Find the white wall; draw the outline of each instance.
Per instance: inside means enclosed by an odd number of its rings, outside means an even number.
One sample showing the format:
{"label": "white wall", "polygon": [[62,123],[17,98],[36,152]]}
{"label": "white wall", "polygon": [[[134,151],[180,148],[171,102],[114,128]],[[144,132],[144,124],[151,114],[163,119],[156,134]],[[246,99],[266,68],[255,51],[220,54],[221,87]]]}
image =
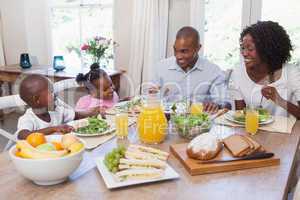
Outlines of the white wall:
{"label": "white wall", "polygon": [[4,49],[6,57],[7,64],[11,64],[19,62],[19,58],[20,54],[27,51],[26,31],[25,27],[24,16],[24,0],[2,0],[0,3],[0,7],[2,16],[3,32],[3,36],[5,49]]}
{"label": "white wall", "polygon": [[190,0],[170,0],[169,21],[168,41],[168,48],[167,55],[169,56],[173,55],[173,46],[176,36],[177,31],[181,28],[181,27],[190,25]]}
{"label": "white wall", "polygon": [[[5,49],[6,60],[7,64],[14,64],[19,63],[19,57],[21,53],[28,53],[35,58],[36,58],[39,64],[47,64],[49,60],[48,34],[46,21],[46,8],[44,5],[46,1],[29,0],[0,0],[0,10],[2,15],[3,33],[3,37]],[[35,62],[36,59],[31,60]],[[26,1],[26,5],[24,2]]]}
{"label": "white wall", "polygon": [[3,46],[2,37],[3,39],[2,30],[2,24],[1,11],[0,13],[0,66],[1,66],[5,65],[5,61],[4,54]]}

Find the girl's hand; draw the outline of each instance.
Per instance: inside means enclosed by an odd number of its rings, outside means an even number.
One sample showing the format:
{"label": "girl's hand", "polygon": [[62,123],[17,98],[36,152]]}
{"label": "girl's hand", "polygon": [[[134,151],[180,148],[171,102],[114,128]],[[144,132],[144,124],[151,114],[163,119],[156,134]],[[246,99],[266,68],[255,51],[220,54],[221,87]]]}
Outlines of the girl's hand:
{"label": "girl's hand", "polygon": [[101,116],[104,115],[107,108],[106,106],[97,106],[99,107],[95,107],[90,110],[90,116],[95,116],[99,114],[101,114]]}
{"label": "girl's hand", "polygon": [[273,102],[278,103],[281,101],[282,101],[282,99],[277,90],[275,87],[267,86],[265,87],[263,87],[261,91],[262,95],[267,99],[271,99]]}
{"label": "girl's hand", "polygon": [[120,98],[119,102],[126,101],[128,101],[132,99],[132,97],[125,97],[121,99]]}

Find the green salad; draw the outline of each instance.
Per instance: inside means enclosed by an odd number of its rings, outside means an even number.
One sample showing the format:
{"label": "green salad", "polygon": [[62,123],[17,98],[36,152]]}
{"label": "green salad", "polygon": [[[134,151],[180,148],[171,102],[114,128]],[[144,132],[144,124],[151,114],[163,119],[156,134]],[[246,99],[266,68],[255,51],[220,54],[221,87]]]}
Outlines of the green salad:
{"label": "green salad", "polygon": [[[178,131],[178,132],[182,137],[191,138],[198,134],[205,132],[209,130],[211,126],[211,121],[207,113],[200,113],[202,114],[192,115],[178,115],[172,116],[172,121]],[[200,126],[200,129],[199,129],[193,133],[192,129],[197,127],[198,129]]]}
{"label": "green salad", "polygon": [[107,131],[109,129],[109,125],[108,124],[105,120],[97,118],[98,117],[89,117],[88,120],[88,125],[83,127],[78,128],[76,131],[77,133],[82,134],[92,134],[101,133]]}
{"label": "green salad", "polygon": [[116,108],[121,111],[124,112],[139,111],[139,107],[141,107],[142,103],[142,101],[140,97],[134,97],[133,99],[125,103],[120,105],[116,105]]}
{"label": "green salad", "polygon": [[[259,122],[264,122],[270,119],[270,114],[268,110],[261,108],[257,108],[256,110],[258,111],[259,117]],[[235,112],[233,116],[234,120],[241,122],[245,122],[245,117],[246,111],[245,109],[243,110],[235,111]]]}

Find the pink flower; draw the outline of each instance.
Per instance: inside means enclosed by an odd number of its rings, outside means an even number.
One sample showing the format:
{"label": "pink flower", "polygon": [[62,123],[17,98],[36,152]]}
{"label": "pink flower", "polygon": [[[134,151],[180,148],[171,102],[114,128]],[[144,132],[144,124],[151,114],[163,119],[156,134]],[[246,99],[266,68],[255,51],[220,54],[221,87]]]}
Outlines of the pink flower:
{"label": "pink flower", "polygon": [[89,45],[85,44],[81,47],[81,51],[82,49],[84,51],[89,49],[91,47]]}

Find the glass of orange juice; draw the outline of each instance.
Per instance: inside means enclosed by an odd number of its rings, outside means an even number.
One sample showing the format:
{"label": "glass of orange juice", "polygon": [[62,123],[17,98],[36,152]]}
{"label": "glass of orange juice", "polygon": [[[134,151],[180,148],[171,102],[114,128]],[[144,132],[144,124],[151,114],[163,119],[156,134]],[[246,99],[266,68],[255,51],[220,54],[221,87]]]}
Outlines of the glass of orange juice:
{"label": "glass of orange juice", "polygon": [[201,114],[203,111],[203,103],[199,102],[193,102],[190,107],[190,112],[192,115]]}
{"label": "glass of orange juice", "polygon": [[257,132],[259,125],[259,118],[258,111],[252,108],[247,108],[246,112],[245,121],[245,127],[247,132],[253,135],[255,135]]}
{"label": "glass of orange juice", "polygon": [[119,139],[123,139],[127,138],[128,134],[128,114],[126,113],[120,113],[115,116],[116,133],[116,134]]}
{"label": "glass of orange juice", "polygon": [[159,93],[157,94],[149,94],[143,97],[143,103],[142,110],[138,117],[137,122],[137,126],[139,138],[141,142],[149,144],[157,144],[163,142],[166,136],[168,123],[164,113],[163,107],[162,107],[160,98]]}

